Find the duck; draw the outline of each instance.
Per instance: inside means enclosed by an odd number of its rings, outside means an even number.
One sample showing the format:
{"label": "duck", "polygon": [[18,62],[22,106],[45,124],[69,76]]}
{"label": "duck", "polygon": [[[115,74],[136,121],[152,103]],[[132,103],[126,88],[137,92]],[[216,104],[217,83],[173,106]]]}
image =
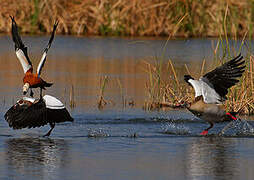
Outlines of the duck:
{"label": "duck", "polygon": [[42,98],[38,99],[33,98],[29,97],[23,97],[16,102],[5,114],[4,116],[10,127],[14,129],[31,128],[40,127],[49,124],[51,128],[43,137],[51,136],[50,135],[51,133],[54,128],[56,123],[67,122],[67,121],[72,122],[74,121],[70,114],[62,102],[55,97],[50,95],[44,95]]}
{"label": "duck", "polygon": [[224,63],[220,66],[209,72],[204,75],[197,80],[190,75],[184,75],[184,79],[188,84],[194,88],[195,93],[195,97],[194,101],[190,103],[186,103],[184,106],[192,113],[199,118],[204,120],[211,125],[200,133],[202,135],[207,135],[209,130],[213,127],[215,123],[227,121],[238,120],[237,116],[238,112],[226,112],[224,108],[223,102],[227,99],[226,95],[227,95],[230,88],[238,83],[240,78],[245,70],[245,61],[240,53],[239,55],[229,61]]}
{"label": "duck", "polygon": [[33,94],[32,88],[40,88],[40,98],[42,98],[42,89],[47,89],[44,87],[50,87],[54,84],[53,83],[49,83],[45,81],[41,78],[41,72],[44,65],[45,64],[48,51],[50,48],[53,41],[56,29],[58,25],[58,22],[56,21],[53,27],[53,30],[51,36],[47,45],[43,52],[43,54],[37,68],[37,72],[33,74],[33,67],[32,63],[29,58],[27,51],[27,48],[22,41],[18,31],[18,27],[15,21],[14,17],[10,16],[10,17],[12,21],[12,27],[11,29],[12,39],[15,45],[15,49],[16,55],[22,66],[25,75],[23,79],[23,94],[26,95],[26,94],[30,88],[30,96],[33,97],[34,92]]}

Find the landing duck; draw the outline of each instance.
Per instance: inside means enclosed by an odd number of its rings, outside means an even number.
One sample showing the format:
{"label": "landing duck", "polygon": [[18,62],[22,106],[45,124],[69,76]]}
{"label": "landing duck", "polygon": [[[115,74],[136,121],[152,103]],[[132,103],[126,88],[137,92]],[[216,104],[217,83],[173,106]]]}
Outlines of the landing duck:
{"label": "landing duck", "polygon": [[20,99],[6,112],[5,116],[4,116],[10,127],[14,129],[31,128],[40,127],[49,124],[51,128],[45,136],[50,136],[51,133],[54,128],[56,123],[64,122],[68,121],[72,122],[74,120],[73,119],[61,101],[54,97],[49,95],[46,95],[39,99],[37,99],[28,97],[24,97]]}
{"label": "landing duck", "polygon": [[226,112],[223,107],[223,102],[227,99],[226,95],[228,94],[228,89],[238,83],[240,78],[245,70],[245,60],[244,62],[243,57],[240,53],[238,56],[220,66],[196,80],[189,75],[184,75],[184,80],[190,85],[194,88],[195,94],[195,98],[193,102],[185,105],[189,111],[193,113],[196,116],[208,122],[210,126],[201,132],[201,135],[208,135],[208,130],[213,127],[215,123],[227,121],[237,120],[237,112]]}

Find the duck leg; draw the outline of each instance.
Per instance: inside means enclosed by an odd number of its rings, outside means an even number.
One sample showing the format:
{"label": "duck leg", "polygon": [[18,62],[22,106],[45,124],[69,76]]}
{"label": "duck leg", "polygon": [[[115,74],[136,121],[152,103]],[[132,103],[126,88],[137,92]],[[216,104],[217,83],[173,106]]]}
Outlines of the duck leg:
{"label": "duck leg", "polygon": [[46,137],[50,136],[51,133],[55,126],[55,123],[50,123],[51,129],[48,131],[49,132],[42,137]]}
{"label": "duck leg", "polygon": [[207,135],[208,134],[208,130],[212,128],[214,124],[210,122],[209,121],[210,126],[201,132],[200,135]]}
{"label": "duck leg", "polygon": [[42,88],[40,88],[40,99],[42,99]]}

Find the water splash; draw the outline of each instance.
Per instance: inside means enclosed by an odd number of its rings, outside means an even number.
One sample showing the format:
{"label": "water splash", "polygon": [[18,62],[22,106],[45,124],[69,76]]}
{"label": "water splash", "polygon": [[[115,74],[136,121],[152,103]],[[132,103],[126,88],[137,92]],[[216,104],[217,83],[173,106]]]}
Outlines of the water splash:
{"label": "water splash", "polygon": [[246,121],[242,121],[242,127],[239,132],[238,134],[241,135],[248,135],[253,136],[254,134],[254,130],[253,126]]}
{"label": "water splash", "polygon": [[224,127],[220,133],[220,135],[224,135],[241,136],[254,136],[254,130],[253,126],[246,121],[244,120],[239,120],[235,121],[232,121]]}
{"label": "water splash", "polygon": [[88,129],[88,137],[98,138],[99,137],[109,137],[109,134],[105,132],[105,130],[101,128],[97,129]]}
{"label": "water splash", "polygon": [[167,134],[183,135],[186,135],[191,133],[189,128],[187,127],[182,123],[178,124],[180,123],[168,122],[170,123],[163,124],[162,128],[164,133]]}

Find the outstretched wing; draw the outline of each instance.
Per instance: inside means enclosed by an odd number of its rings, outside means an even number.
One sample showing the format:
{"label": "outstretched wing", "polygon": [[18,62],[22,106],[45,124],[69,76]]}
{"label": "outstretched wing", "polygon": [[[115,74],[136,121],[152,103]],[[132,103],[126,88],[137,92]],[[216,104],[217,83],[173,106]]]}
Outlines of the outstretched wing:
{"label": "outstretched wing", "polygon": [[15,44],[15,48],[16,54],[20,62],[25,73],[29,70],[31,69],[32,71],[32,64],[28,56],[27,52],[27,48],[23,43],[20,37],[18,32],[18,28],[16,23],[14,17],[10,16],[10,17],[12,21],[12,38]]}
{"label": "outstretched wing", "polygon": [[29,106],[25,104],[23,105],[19,105],[18,103],[13,106],[6,112],[5,117],[5,118],[9,125],[11,127],[14,129],[31,128],[43,126],[47,124],[48,123],[47,116],[47,111],[45,103],[43,101],[39,101],[38,103],[33,104]]}
{"label": "outstretched wing", "polygon": [[195,98],[200,97],[198,96],[203,96],[204,102],[207,103],[211,103],[220,104],[221,102],[221,98],[219,94],[211,87],[205,82],[202,80],[195,80],[189,75],[185,75],[184,78],[186,82],[194,88],[195,92]]}
{"label": "outstretched wing", "polygon": [[17,103],[8,110],[4,116],[10,127],[14,129],[31,128],[43,126],[49,123],[57,123],[69,121],[73,122],[73,119],[65,107],[59,100],[54,97],[47,95],[44,96],[44,97],[37,102],[35,102],[35,100],[31,98],[23,98],[23,101],[28,101],[32,103],[23,103],[21,104]]}
{"label": "outstretched wing", "polygon": [[47,46],[44,51],[41,59],[38,65],[37,70],[38,77],[40,76],[41,72],[42,69],[45,63],[47,54],[48,51],[51,46],[52,41],[53,41],[56,29],[58,25],[58,22],[56,21],[53,28],[53,32],[52,33],[49,41]]}
{"label": "outstretched wing", "polygon": [[243,55],[242,57],[240,53],[238,56],[231,60],[227,62],[213,70],[214,71],[209,72],[202,77],[201,76],[200,80],[205,82],[206,83],[212,88],[221,96],[222,100],[225,99],[227,98],[225,97],[228,92],[228,89],[240,81],[237,78],[241,77],[244,71],[244,69],[246,66],[244,65],[245,61],[243,59]]}

